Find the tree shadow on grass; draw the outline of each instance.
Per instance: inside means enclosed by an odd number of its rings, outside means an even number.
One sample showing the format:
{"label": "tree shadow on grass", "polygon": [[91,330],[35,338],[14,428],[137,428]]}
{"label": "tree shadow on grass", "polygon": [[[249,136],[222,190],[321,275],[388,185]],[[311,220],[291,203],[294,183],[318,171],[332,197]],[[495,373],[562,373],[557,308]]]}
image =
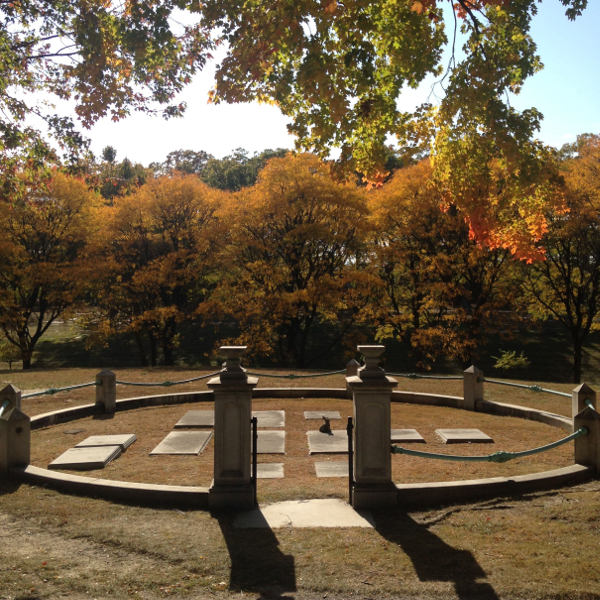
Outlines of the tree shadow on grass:
{"label": "tree shadow on grass", "polygon": [[457,549],[450,546],[430,531],[426,525],[419,524],[406,513],[390,511],[374,514],[376,522],[376,530],[388,541],[398,545],[410,557],[420,582],[451,582],[454,586],[457,597],[461,600],[498,600],[498,596],[490,584],[480,580],[486,578],[486,573],[469,551]]}
{"label": "tree shadow on grass", "polygon": [[229,513],[215,515],[218,521],[227,546],[231,561],[230,591],[241,592],[259,592],[261,597],[256,600],[267,599],[293,600],[292,596],[286,596],[286,592],[296,592],[296,584],[295,561],[293,556],[283,554],[279,547],[279,542],[272,528],[233,528],[234,515]]}

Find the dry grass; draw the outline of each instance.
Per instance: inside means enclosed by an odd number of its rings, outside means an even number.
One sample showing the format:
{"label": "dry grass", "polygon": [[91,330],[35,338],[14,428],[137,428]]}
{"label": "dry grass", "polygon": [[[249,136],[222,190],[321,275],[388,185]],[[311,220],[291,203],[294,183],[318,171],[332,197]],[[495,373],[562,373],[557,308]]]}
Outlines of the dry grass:
{"label": "dry grass", "polygon": [[[600,597],[600,574],[596,568],[600,530],[600,484],[596,482],[564,490],[427,511],[387,511],[376,514],[376,529],[318,529],[234,530],[231,515],[214,516],[204,512],[149,509],[66,495],[38,487],[9,485],[0,482],[0,598],[142,598],[150,600],[172,596],[186,598],[269,598],[392,598],[484,600],[505,599],[591,599]],[[137,433],[139,440],[100,476],[168,483],[175,474],[188,482],[207,486],[212,460],[212,442],[200,457],[148,457],[148,453],[185,411],[211,405],[204,403],[118,413],[113,420],[85,419],[34,432],[34,461],[44,467],[52,456],[92,433]],[[559,438],[563,432],[542,424],[442,408],[394,404],[393,426],[417,428],[428,442],[420,450],[485,454],[498,449],[518,450]],[[346,496],[346,479],[316,479],[312,465],[318,457],[309,457],[302,411],[326,408],[350,415],[351,402],[339,400],[256,400],[254,409],[286,409],[287,454],[258,457],[266,462],[285,462],[285,480],[259,480],[259,501],[303,497]],[[572,463],[572,449],[567,446],[538,457],[501,465],[484,464],[473,467],[394,456],[394,477],[397,482],[465,478],[542,470]],[[569,415],[569,401],[524,390],[486,386],[494,400],[524,404]],[[477,427],[495,437],[495,445],[443,446],[432,432],[439,427]],[[80,403],[93,401],[93,388],[23,402],[25,411],[32,414]],[[23,389],[42,388],[92,380],[95,372],[79,370],[22,380]],[[400,388],[459,395],[461,382],[402,381]],[[118,379],[182,379],[198,371],[119,371]],[[304,385],[343,387],[343,376],[328,379],[284,381],[264,379],[259,383],[279,387]],[[119,396],[160,393],[160,388],[119,388]],[[63,429],[86,428],[79,436],[63,434]],[[334,428],[342,428],[345,421],[337,421]]]}

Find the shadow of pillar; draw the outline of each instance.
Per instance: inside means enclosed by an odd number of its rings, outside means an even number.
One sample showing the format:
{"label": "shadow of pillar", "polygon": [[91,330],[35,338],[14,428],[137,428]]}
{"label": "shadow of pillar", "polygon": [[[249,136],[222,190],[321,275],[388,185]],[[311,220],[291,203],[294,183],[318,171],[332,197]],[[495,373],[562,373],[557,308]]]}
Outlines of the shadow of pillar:
{"label": "shadow of pillar", "polygon": [[454,585],[457,596],[462,600],[498,600],[498,596],[490,584],[480,580],[486,578],[486,574],[474,557],[469,551],[453,548],[431,532],[427,526],[419,524],[405,513],[385,511],[376,515],[376,530],[389,542],[399,545],[411,560],[420,581],[427,582],[450,582]]}
{"label": "shadow of pillar", "polygon": [[245,529],[233,527],[233,515],[229,514],[225,516],[216,516],[225,540],[231,561],[230,590],[243,592],[250,591],[261,593],[260,598],[268,598],[272,600],[276,598],[293,600],[283,594],[296,591],[295,561],[293,556],[283,554],[279,547],[279,542],[272,529],[268,528],[251,528]]}

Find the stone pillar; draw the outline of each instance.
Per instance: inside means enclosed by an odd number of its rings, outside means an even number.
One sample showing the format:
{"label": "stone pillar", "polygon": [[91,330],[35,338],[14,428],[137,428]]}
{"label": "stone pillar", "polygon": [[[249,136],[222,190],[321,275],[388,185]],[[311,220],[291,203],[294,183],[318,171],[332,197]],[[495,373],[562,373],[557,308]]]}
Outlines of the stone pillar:
{"label": "stone pillar", "polygon": [[20,404],[21,392],[9,384],[0,394],[2,400],[1,407],[6,399],[10,403],[4,410],[0,419],[0,476],[6,476],[10,468],[16,466],[28,465],[30,461],[30,418],[22,412],[18,406]]}
{"label": "stone pillar", "polygon": [[476,408],[476,402],[484,399],[483,372],[473,365],[463,372],[464,407],[465,409],[474,411]]}
{"label": "stone pillar", "polygon": [[251,480],[251,429],[252,391],[258,382],[258,378],[248,377],[240,362],[241,357],[246,350],[246,346],[224,346],[219,349],[227,358],[219,377],[209,380],[208,387],[213,390],[215,410],[214,445],[214,480],[209,492],[209,508],[214,509],[227,508],[250,509],[254,507],[254,492]]}
{"label": "stone pillar", "polygon": [[586,400],[590,400],[594,409],[596,406],[596,392],[585,383],[583,383],[572,391],[572,417],[574,418],[586,408]]}
{"label": "stone pillar", "polygon": [[346,396],[351,399],[353,396],[352,390],[348,382],[348,378],[357,376],[358,370],[360,367],[360,363],[354,359],[353,359],[347,363],[346,368]]}
{"label": "stone pillar", "polygon": [[105,369],[97,374],[96,379],[96,403],[102,404],[104,407],[104,412],[108,414],[114,414],[116,410],[116,376],[112,371]]}
{"label": "stone pillar", "polygon": [[353,496],[353,506],[357,509],[388,507],[397,507],[397,489],[392,480],[391,467],[391,401],[392,389],[398,385],[396,380],[386,376],[384,371],[378,366],[380,357],[384,350],[384,346],[358,346],[358,350],[365,356],[365,365],[359,369],[357,375],[346,379],[353,393],[355,433],[355,447],[354,462],[355,484]]}
{"label": "stone pillar", "polygon": [[588,431],[587,435],[574,439],[574,463],[582,465],[592,467],[595,471],[597,475],[600,474],[600,415],[594,408],[586,407],[573,418],[574,432],[582,427],[586,427]]}

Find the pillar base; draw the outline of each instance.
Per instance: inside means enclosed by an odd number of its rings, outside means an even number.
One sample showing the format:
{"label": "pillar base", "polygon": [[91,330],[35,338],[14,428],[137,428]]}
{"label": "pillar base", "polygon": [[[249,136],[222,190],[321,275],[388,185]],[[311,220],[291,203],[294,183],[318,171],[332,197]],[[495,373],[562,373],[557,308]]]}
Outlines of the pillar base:
{"label": "pillar base", "polygon": [[233,508],[241,510],[250,510],[254,508],[254,487],[249,483],[248,485],[221,485],[217,486],[213,485],[210,487],[208,499],[209,509],[214,510],[229,508]]}
{"label": "pillar base", "polygon": [[352,496],[353,500],[352,504],[354,509],[359,510],[365,509],[388,508],[396,508],[398,505],[398,489],[393,483],[371,484],[359,484],[355,484]]}

